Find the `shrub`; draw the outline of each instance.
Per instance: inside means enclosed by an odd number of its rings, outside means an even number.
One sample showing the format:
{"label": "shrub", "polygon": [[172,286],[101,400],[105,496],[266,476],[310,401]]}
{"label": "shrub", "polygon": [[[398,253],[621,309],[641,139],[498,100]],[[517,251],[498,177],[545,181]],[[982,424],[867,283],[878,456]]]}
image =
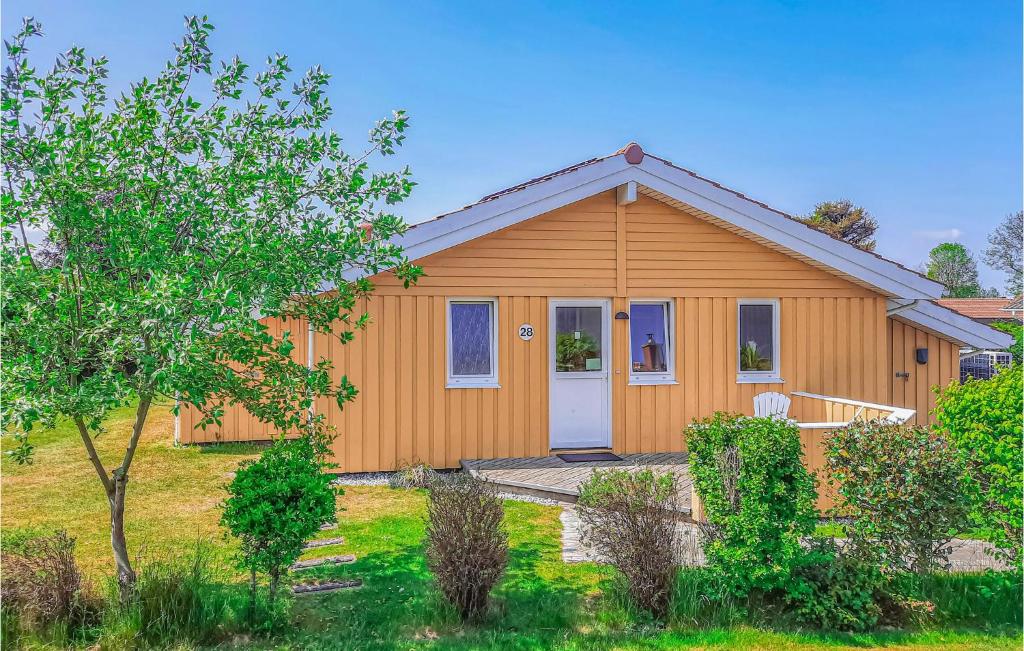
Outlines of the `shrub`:
{"label": "shrub", "polygon": [[1024,325],[1016,321],[1004,321],[991,324],[992,327],[1013,336],[1015,341],[1006,349],[1012,356],[1015,363],[1019,364],[1024,363]]}
{"label": "shrub", "polygon": [[939,392],[935,415],[937,423],[935,428],[954,443],[966,468],[965,490],[970,500],[972,524],[999,549],[1001,555],[1019,565],[1021,561],[1022,522],[1024,515],[1022,504],[1022,474],[1024,470],[1021,451],[1024,440],[1024,387],[1021,364],[1014,364],[986,380],[970,379],[963,383],[954,382]]}
{"label": "shrub", "polygon": [[325,466],[320,453],[321,447],[309,437],[304,436],[294,440],[279,440],[265,450],[257,460],[242,463],[228,488],[229,498],[224,502],[221,521],[241,542],[238,566],[249,571],[252,596],[255,601],[257,572],[266,572],[269,576],[270,600],[274,600],[281,576],[302,552],[304,543],[318,532],[321,526],[335,520],[335,500],[339,490],[332,486],[332,477],[324,471]]}
{"label": "shrub", "polygon": [[389,487],[399,489],[421,488],[422,489],[429,488],[434,480],[437,478],[437,474],[428,464],[422,463],[405,466],[399,469],[389,477],[388,481]]}
{"label": "shrub", "polygon": [[908,569],[921,573],[946,565],[950,551],[949,542],[964,526],[967,513],[962,484],[962,466],[956,453],[946,438],[921,427],[910,427],[877,421],[854,423],[845,428],[832,432],[826,440],[826,459],[832,481],[836,484],[839,497],[838,511],[853,519],[848,531],[852,544],[862,553],[874,555],[884,570]]}
{"label": "shrub", "polygon": [[74,557],[75,539],[62,530],[49,535],[36,535],[12,541],[6,541],[0,562],[3,574],[0,584],[0,600],[7,615],[17,620],[17,628],[24,630],[43,631],[63,626],[70,634],[97,621],[99,613],[98,605],[90,595]]}
{"label": "shrub", "polygon": [[503,505],[492,485],[461,473],[456,473],[434,482],[430,489],[426,533],[426,550],[427,562],[443,595],[458,611],[463,620],[474,618],[486,612],[489,594],[504,573],[508,559],[507,536],[501,526],[504,514]]}
{"label": "shrub", "polygon": [[678,479],[671,473],[657,475],[649,470],[638,471],[611,470],[594,472],[580,487],[578,510],[582,524],[581,531],[584,542],[593,547],[616,568],[624,581],[631,601],[634,605],[662,619],[668,614],[680,563],[679,537],[677,519],[679,514]]}
{"label": "shrub", "polygon": [[782,419],[741,417],[718,412],[713,417],[692,423],[686,431],[690,455],[690,471],[705,512],[705,551],[709,565],[726,578],[725,584],[734,594],[744,595],[753,590],[767,592],[792,586],[790,581],[794,568],[803,562],[805,556],[800,539],[813,533],[816,520],[814,504],[816,497],[815,481],[804,466],[799,432],[795,424]]}
{"label": "shrub", "polygon": [[885,580],[878,567],[864,560],[857,554],[838,548],[833,539],[818,539],[812,541],[806,561],[795,569],[794,589],[788,591],[786,600],[799,623],[827,630],[864,631],[876,625],[882,613],[879,602],[885,600]]}

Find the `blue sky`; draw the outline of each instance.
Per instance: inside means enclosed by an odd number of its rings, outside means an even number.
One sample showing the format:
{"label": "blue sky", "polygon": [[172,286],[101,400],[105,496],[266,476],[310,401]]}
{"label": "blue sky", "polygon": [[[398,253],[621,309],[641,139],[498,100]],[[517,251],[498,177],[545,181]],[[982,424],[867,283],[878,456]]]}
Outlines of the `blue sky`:
{"label": "blue sky", "polygon": [[[375,119],[398,107],[409,110],[414,125],[399,160],[410,165],[420,185],[401,211],[413,223],[467,204],[492,191],[638,140],[649,151],[795,215],[808,212],[817,201],[847,197],[870,209],[881,223],[878,252],[910,265],[918,265],[935,243],[956,238],[980,255],[988,232],[1022,202],[1021,9],[1020,2],[690,2],[600,5],[587,2],[456,3],[170,2],[47,1],[5,0],[2,21],[7,37],[25,14],[41,19],[48,36],[35,49],[35,63],[47,66],[56,52],[74,43],[111,57],[111,83],[118,91],[143,75],[153,75],[169,55],[186,13],[208,13],[217,28],[211,44],[218,59],[237,54],[256,65],[275,50],[289,54],[296,71],[318,63],[334,75],[331,91],[337,129],[356,147]],[[981,266],[983,283],[1002,287],[1003,275]]]}

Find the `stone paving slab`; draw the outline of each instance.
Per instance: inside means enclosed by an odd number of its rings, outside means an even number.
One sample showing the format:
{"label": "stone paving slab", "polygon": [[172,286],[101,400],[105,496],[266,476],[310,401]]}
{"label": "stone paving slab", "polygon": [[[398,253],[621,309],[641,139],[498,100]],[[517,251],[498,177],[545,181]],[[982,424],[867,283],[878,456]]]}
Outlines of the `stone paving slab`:
{"label": "stone paving slab", "polygon": [[[976,540],[957,539],[951,542],[950,571],[955,572],[983,571],[987,569],[1002,570],[1010,569],[1008,564],[991,556],[993,547],[990,543]],[[562,529],[562,560],[567,563],[588,562],[606,562],[602,554],[597,550],[582,543],[580,531],[581,525],[575,506],[564,506],[560,518]],[[679,537],[680,561],[684,566],[703,566],[706,562],[701,547],[699,529],[691,522],[680,522],[678,526]]]}

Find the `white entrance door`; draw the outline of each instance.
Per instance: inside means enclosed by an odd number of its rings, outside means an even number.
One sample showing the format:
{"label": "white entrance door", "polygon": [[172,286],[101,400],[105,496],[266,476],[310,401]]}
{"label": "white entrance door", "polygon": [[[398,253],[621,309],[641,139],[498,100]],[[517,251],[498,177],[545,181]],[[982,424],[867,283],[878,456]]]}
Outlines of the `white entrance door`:
{"label": "white entrance door", "polygon": [[550,401],[550,439],[552,448],[611,447],[610,322],[610,300],[562,300],[556,299],[549,302],[550,340],[549,358],[551,362]]}

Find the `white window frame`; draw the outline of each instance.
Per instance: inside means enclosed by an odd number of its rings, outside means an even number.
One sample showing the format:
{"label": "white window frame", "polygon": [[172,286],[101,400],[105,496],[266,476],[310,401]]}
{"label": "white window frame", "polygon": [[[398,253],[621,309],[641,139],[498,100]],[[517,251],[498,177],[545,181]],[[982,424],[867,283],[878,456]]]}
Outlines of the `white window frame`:
{"label": "white window frame", "polygon": [[[446,299],[445,314],[446,336],[447,388],[500,388],[498,381],[498,299],[493,297],[455,297]],[[491,308],[490,333],[491,345],[490,350],[491,356],[490,365],[491,373],[487,375],[454,375],[452,371],[452,315],[451,305],[456,304],[484,304],[490,304]]]}
{"label": "white window frame", "polygon": [[[782,383],[780,364],[780,323],[780,299],[765,299],[737,299],[736,324],[737,339],[735,343],[737,383]],[[739,352],[742,346],[741,337],[741,313],[743,305],[770,305],[773,309],[772,327],[773,347],[773,371],[744,371],[740,369],[741,360]]]}
{"label": "white window frame", "polygon": [[[675,373],[676,344],[675,337],[675,301],[671,299],[636,299],[629,301],[628,307],[630,316],[629,327],[630,333],[628,351],[629,385],[654,385],[677,384]],[[632,306],[644,304],[666,305],[665,316],[666,364],[667,372],[634,372],[632,354]]]}

